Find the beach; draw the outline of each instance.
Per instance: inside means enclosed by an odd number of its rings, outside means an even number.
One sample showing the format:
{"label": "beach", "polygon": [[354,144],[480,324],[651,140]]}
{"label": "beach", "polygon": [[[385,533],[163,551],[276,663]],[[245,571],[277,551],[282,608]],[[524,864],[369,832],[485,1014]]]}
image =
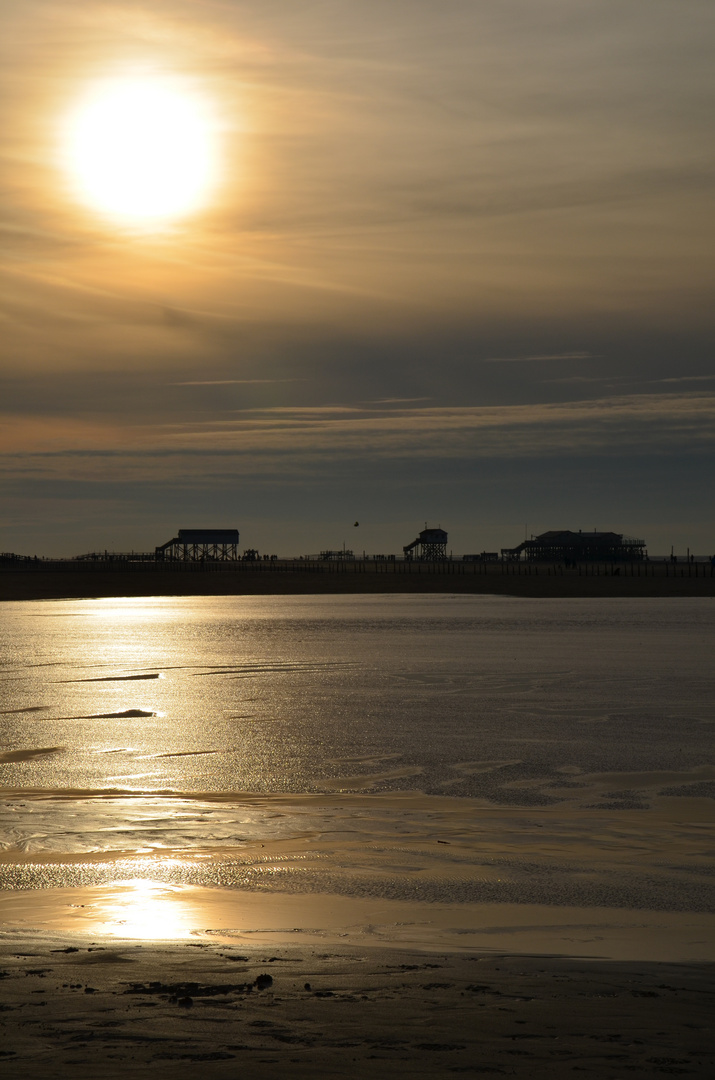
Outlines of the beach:
{"label": "beach", "polygon": [[376,1074],[400,1077],[509,1076],[543,1078],[589,1075],[602,1080],[626,1075],[710,1077],[714,1062],[711,1032],[712,969],[703,965],[610,963],[537,956],[488,955],[335,947],[318,950],[195,941],[179,945],[100,940],[92,943],[65,935],[54,939],[6,938],[2,943],[2,1057],[5,1073],[25,1080],[108,1077],[233,1077],[244,1074],[259,1078],[363,1077]]}
{"label": "beach", "polygon": [[715,897],[711,860],[715,799],[711,600],[702,597],[529,597],[414,593],[408,595],[135,597],[27,601],[2,604],[2,707],[0,711],[0,1052],[12,1077],[181,1076],[364,1076],[375,1070],[402,1076],[501,1075],[525,1077],[711,1076],[715,1064],[710,1018],[715,958]]}
{"label": "beach", "polygon": [[70,2],[3,0],[0,167],[3,179],[0,416],[0,1080],[579,1080],[715,1079],[715,590],[712,140],[715,3],[495,0]]}

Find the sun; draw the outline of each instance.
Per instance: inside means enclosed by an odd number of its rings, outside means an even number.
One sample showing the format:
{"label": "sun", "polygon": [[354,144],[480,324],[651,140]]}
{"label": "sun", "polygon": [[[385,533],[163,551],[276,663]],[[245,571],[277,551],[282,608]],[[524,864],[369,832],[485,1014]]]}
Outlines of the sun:
{"label": "sun", "polygon": [[217,178],[217,129],[209,104],[189,83],[177,78],[153,76],[113,78],[93,83],[68,115],[62,135],[62,156],[76,197],[85,205],[122,223],[158,227],[199,210],[207,203]]}

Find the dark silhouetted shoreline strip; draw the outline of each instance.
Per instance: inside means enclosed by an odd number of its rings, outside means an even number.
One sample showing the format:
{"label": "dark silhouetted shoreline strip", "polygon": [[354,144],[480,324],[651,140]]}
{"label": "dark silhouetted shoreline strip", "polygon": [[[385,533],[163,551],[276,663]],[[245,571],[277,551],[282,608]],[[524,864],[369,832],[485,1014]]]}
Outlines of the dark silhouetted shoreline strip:
{"label": "dark silhouetted shoreline strip", "polygon": [[710,564],[651,562],[619,564],[595,563],[567,567],[555,564],[445,562],[441,563],[350,561],[322,562],[283,560],[271,563],[202,563],[170,564],[111,562],[92,564],[84,562],[43,561],[27,566],[0,569],[0,600],[70,599],[127,596],[355,594],[366,593],[450,593],[506,595],[525,597],[618,597],[715,596],[715,574]]}

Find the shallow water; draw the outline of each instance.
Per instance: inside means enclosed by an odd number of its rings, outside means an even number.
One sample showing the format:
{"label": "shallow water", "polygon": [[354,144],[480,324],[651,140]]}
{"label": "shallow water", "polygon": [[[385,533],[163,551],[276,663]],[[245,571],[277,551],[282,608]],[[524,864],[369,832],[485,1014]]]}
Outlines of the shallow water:
{"label": "shallow water", "polygon": [[529,600],[475,596],[325,596],[115,599],[1,604],[0,805],[0,889],[63,888],[140,878],[174,884],[446,902],[580,905],[699,912],[712,910],[715,894],[708,855],[715,794],[713,731],[715,604],[710,600]]}
{"label": "shallow water", "polygon": [[[339,597],[172,598],[3,604],[0,738],[5,786],[63,789],[129,788],[133,790],[306,792],[327,790],[406,789],[474,796],[514,805],[549,805],[565,795],[551,787],[572,773],[676,773],[693,771],[710,759],[713,719],[715,604],[709,600],[516,600],[505,598]],[[643,783],[636,776],[626,786],[642,791]]]}

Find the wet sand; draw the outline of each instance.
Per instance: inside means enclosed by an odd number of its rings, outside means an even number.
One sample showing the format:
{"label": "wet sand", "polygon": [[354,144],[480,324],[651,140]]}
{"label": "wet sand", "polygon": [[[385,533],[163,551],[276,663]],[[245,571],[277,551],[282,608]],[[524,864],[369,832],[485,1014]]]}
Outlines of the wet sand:
{"label": "wet sand", "polygon": [[95,943],[121,939],[188,941],[204,940],[268,948],[297,947],[323,951],[343,947],[397,949],[485,955],[496,954],[570,956],[621,962],[715,963],[715,916],[708,911],[672,910],[503,901],[472,903],[451,899],[432,902],[318,892],[271,891],[269,885],[254,889],[177,884],[131,874],[131,865],[117,864],[105,884],[0,890],[0,933],[36,935],[37,939],[65,934]]}
{"label": "wet sand", "polygon": [[441,1078],[456,1074],[558,1079],[579,1073],[614,1080],[626,1075],[711,1077],[715,1063],[711,1018],[713,987],[713,917],[706,914],[519,904],[423,904],[328,895],[294,895],[167,885],[135,880],[96,887],[0,892],[0,1060],[10,1076],[31,1080],[196,1077],[306,1078],[379,1076]]}
{"label": "wet sand", "polygon": [[[319,702],[327,717],[345,700],[352,718],[367,713],[343,656],[325,650],[332,625],[316,620],[308,652],[295,651],[291,630],[268,650],[254,619],[246,649],[223,654],[201,621],[202,634],[174,655],[167,612],[151,614],[145,631],[135,602],[114,601],[86,623],[63,610],[33,613],[33,605],[11,605],[8,640],[38,667],[8,670],[0,882],[0,1069],[17,1078],[235,1078],[494,1075],[540,1077],[712,1076],[714,1068],[711,1010],[715,953],[712,868],[713,768],[710,752],[709,605],[687,601],[647,604],[619,631],[619,609],[637,605],[605,603],[596,628],[581,634],[573,615],[556,632],[540,602],[538,625],[521,610],[531,668],[516,664],[509,609],[529,606],[501,600],[478,644],[481,670],[440,630],[448,661],[419,666],[419,634],[389,639],[396,658],[382,682],[371,676],[365,701],[379,689],[379,716],[398,727],[408,709],[411,745],[383,746],[372,728],[368,745],[330,743],[331,726],[317,727],[319,756],[288,771],[280,754],[296,735],[285,716],[309,723]],[[479,718],[477,744],[462,743],[434,775],[431,755],[417,756],[420,707],[430,731],[431,717]],[[292,778],[300,791],[254,791],[243,763],[256,759],[266,774]],[[342,600],[279,601],[286,608],[339,608]],[[187,573],[166,577],[205,583],[223,575]],[[49,631],[49,616],[66,653],[51,653]],[[306,792],[304,781],[320,772],[322,791]],[[431,785],[433,792],[388,789],[405,783]],[[204,697],[221,723],[207,730]],[[446,754],[444,723],[437,757]],[[376,648],[361,660],[375,665]]]}
{"label": "wet sand", "polygon": [[[128,925],[166,936],[168,922],[176,930],[230,927],[253,933],[269,923],[273,934],[288,927],[315,943],[327,940],[393,944],[402,947],[478,948],[569,954],[574,950],[611,959],[715,960],[715,897],[711,868],[713,799],[657,794],[658,788],[685,774],[616,774],[584,779],[583,787],[562,789],[573,799],[545,807],[494,807],[479,799],[426,796],[418,792],[317,795],[160,794],[148,795],[103,791],[54,793],[29,789],[4,789],[0,813],[0,926],[116,934]],[[609,810],[578,806],[594,791],[614,791],[626,781],[650,784],[649,809],[616,808],[622,800],[608,800]],[[711,768],[690,774],[687,792],[696,776],[713,775]],[[117,881],[136,883],[117,891]]]}
{"label": "wet sand", "polygon": [[582,1074],[603,1080],[629,1075],[711,1077],[715,1068],[711,1023],[712,967],[705,965],[617,963],[535,956],[459,954],[348,947],[315,949],[203,941],[146,945],[135,941],[94,941],[64,935],[53,939],[7,935],[0,945],[1,1056],[6,1075],[31,1080],[196,1077],[309,1078],[378,1076],[440,1078],[450,1076],[501,1075],[550,1080]]}
{"label": "wet sand", "polygon": [[115,597],[257,595],[385,594],[432,593],[498,595],[524,597],[715,597],[715,578],[709,566],[667,568],[662,564],[651,564],[648,568],[622,567],[617,575],[608,566],[587,574],[561,567],[521,568],[496,566],[477,567],[455,563],[449,573],[426,568],[408,573],[390,570],[387,563],[381,571],[332,568],[313,569],[272,568],[268,569],[171,570],[97,569],[84,565],[72,569],[0,570],[0,600],[28,600]]}

